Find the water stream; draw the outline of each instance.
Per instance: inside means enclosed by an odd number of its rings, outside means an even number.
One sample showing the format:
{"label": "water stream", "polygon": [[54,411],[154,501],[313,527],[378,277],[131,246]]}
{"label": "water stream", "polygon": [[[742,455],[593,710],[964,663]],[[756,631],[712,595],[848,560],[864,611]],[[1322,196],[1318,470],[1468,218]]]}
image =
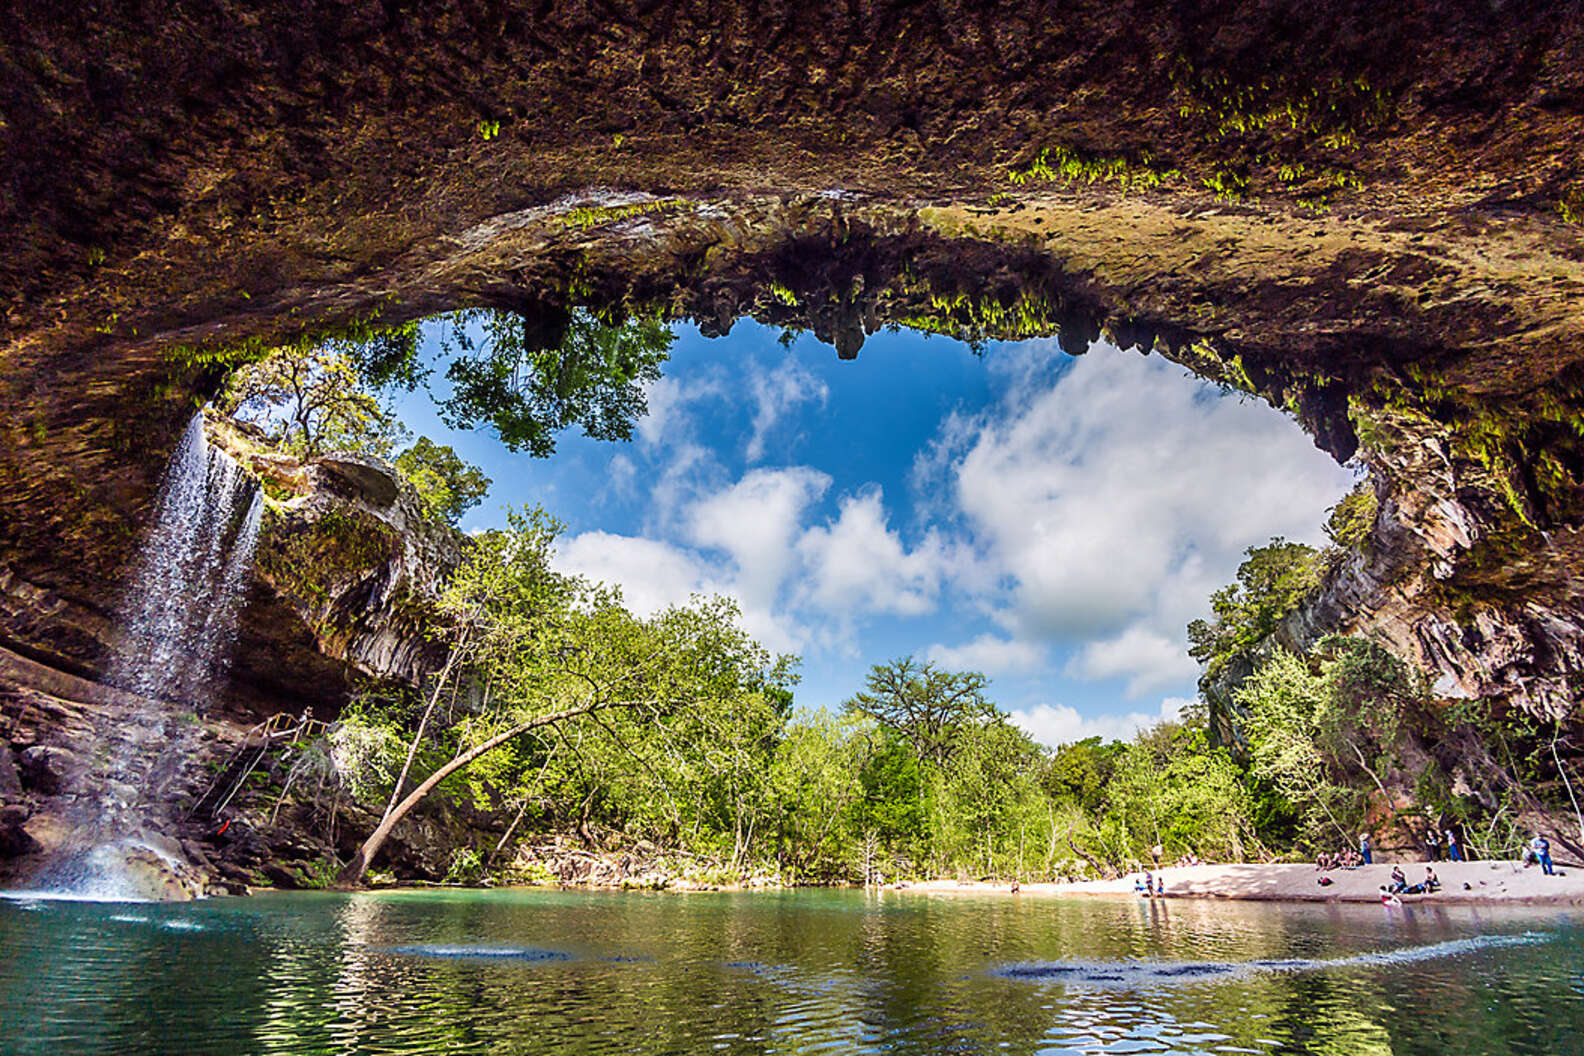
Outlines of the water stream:
{"label": "water stream", "polygon": [[32,888],[77,897],[116,899],[147,895],[146,886],[131,879],[128,863],[138,863],[144,872],[179,872],[180,854],[164,834],[174,786],[188,762],[197,718],[208,711],[216,687],[223,685],[235,638],[237,618],[257,542],[263,501],[257,485],[228,455],[206,442],[202,412],[189,421],[156,494],[155,516],[124,587],[117,622],[125,638],[105,674],[105,682],[121,691],[107,693],[105,729],[72,814],[74,840],[35,876]]}

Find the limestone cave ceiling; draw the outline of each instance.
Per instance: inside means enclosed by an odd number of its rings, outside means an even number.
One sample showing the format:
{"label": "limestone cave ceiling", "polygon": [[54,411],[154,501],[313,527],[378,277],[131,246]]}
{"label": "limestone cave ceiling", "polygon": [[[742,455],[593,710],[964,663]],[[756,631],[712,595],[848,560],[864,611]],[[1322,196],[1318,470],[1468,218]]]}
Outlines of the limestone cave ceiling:
{"label": "limestone cave ceiling", "polygon": [[1075,353],[1103,334],[1289,408],[1332,455],[1365,459],[1387,499],[1374,550],[1335,581],[1322,622],[1371,626],[1478,688],[1567,700],[1584,651],[1575,531],[1584,519],[1584,170],[1584,19],[1579,4],[1199,3],[621,4],[182,2],[97,8],[23,1],[0,13],[0,483],[0,557],[6,642],[40,652],[70,623],[91,643],[103,583],[116,579],[170,442],[234,361],[283,337],[366,321],[397,322],[464,305],[507,307],[544,320],[574,305],[654,307],[718,333],[742,316],[810,331],[848,356],[877,328],[896,324],[978,338],[1054,336]]}

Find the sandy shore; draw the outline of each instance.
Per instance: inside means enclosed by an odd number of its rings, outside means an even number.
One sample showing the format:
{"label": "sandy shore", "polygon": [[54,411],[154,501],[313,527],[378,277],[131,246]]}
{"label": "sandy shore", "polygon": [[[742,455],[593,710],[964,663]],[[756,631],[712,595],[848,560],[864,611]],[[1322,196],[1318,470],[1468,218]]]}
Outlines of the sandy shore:
{"label": "sandy shore", "polygon": [[[1209,864],[1159,869],[1155,875],[1163,879],[1168,897],[1287,901],[1352,902],[1378,902],[1380,885],[1390,884],[1392,863],[1321,873],[1311,864]],[[1556,866],[1557,875],[1545,876],[1537,866],[1525,869],[1516,861],[1435,862],[1443,888],[1433,895],[1401,896],[1405,904],[1419,901],[1450,902],[1527,902],[1584,903],[1584,869]],[[1138,897],[1133,886],[1138,874],[1130,874],[1121,880],[1080,882],[1068,884],[1034,883],[1022,885],[1020,895],[1070,897],[1077,896]],[[1009,884],[939,880],[906,885],[909,890],[932,892],[1009,892]],[[1425,874],[1425,862],[1401,864],[1410,884],[1421,882]],[[1322,875],[1335,881],[1327,887],[1317,884]]]}

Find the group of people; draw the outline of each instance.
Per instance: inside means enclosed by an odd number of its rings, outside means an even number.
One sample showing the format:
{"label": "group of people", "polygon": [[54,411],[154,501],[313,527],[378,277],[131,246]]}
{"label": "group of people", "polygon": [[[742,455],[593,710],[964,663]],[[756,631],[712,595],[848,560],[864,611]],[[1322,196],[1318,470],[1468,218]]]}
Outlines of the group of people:
{"label": "group of people", "polygon": [[1540,865],[1545,875],[1555,875],[1551,857],[1549,841],[1539,832],[1535,832],[1523,855],[1524,868],[1536,864]]}
{"label": "group of people", "polygon": [[1149,898],[1164,897],[1166,893],[1164,878],[1156,878],[1150,870],[1145,870],[1135,881],[1135,892],[1141,897]]}
{"label": "group of people", "polygon": [[1442,830],[1430,829],[1425,837],[1425,844],[1430,861],[1440,861],[1443,848],[1445,848],[1446,860],[1456,862],[1465,860],[1463,849],[1454,830],[1449,828]]}
{"label": "group of people", "polygon": [[1340,868],[1350,870],[1369,863],[1360,853],[1346,847],[1344,850],[1334,855],[1322,851],[1317,858],[1316,869],[1322,871],[1329,871]]}
{"label": "group of people", "polygon": [[1427,865],[1425,879],[1420,883],[1409,885],[1405,874],[1400,866],[1393,866],[1390,885],[1380,886],[1381,902],[1388,904],[1401,903],[1396,896],[1404,894],[1412,895],[1431,894],[1439,890],[1442,885],[1432,866]]}

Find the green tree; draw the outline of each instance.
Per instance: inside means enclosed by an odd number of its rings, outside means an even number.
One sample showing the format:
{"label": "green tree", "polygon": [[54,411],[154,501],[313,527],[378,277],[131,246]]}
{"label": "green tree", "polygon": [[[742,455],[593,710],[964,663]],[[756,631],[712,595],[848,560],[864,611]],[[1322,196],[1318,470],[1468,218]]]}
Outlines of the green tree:
{"label": "green tree", "polygon": [[480,422],[490,422],[506,446],[545,458],[555,450],[555,432],[579,424],[590,438],[613,440],[630,440],[635,421],[647,411],[643,386],[658,379],[675,335],[656,317],[634,317],[610,323],[581,308],[569,313],[549,312],[533,319],[501,311],[469,310],[453,314],[443,350],[454,357],[446,372],[452,393],[440,403],[442,418],[450,428],[473,428]]}
{"label": "green tree", "polygon": [[[559,526],[537,510],[511,514],[509,529],[480,537],[441,599],[449,658],[431,693],[381,821],[338,875],[342,887],[357,884],[396,824],[439,785],[527,735],[612,712],[639,712],[660,720],[688,709],[726,710],[768,689],[785,688],[790,680],[789,661],[773,659],[738,627],[736,608],[720,599],[672,609],[643,620],[621,606],[619,594],[555,572],[548,561]],[[408,792],[404,781],[422,753],[427,775]],[[449,687],[453,698],[472,699],[472,707],[436,708]]]}
{"label": "green tree", "polygon": [[1046,795],[1055,800],[1073,802],[1091,813],[1100,810],[1104,801],[1104,788],[1114,772],[1117,758],[1126,750],[1126,745],[1120,742],[1105,743],[1097,736],[1056,748],[1041,770],[1040,781]]}
{"label": "green tree", "polygon": [[1215,592],[1211,598],[1213,621],[1196,620],[1187,625],[1191,657],[1206,665],[1206,677],[1214,677],[1231,658],[1241,654],[1274,631],[1280,619],[1295,608],[1319,583],[1317,556],[1314,548],[1277,537],[1264,547],[1249,547],[1237,573],[1237,581]]}
{"label": "green tree", "polygon": [[920,664],[910,657],[873,666],[866,680],[866,689],[843,703],[843,710],[868,716],[909,744],[919,760],[943,768],[960,748],[966,732],[995,718],[997,712],[982,694],[989,681],[979,672],[943,672],[927,662]]}
{"label": "green tree", "polygon": [[401,426],[364,384],[356,359],[338,342],[286,346],[275,350],[267,358],[236,370],[218,401],[221,410],[264,427],[275,443],[304,457],[313,457],[335,449],[386,457],[403,436]]}
{"label": "green tree", "polygon": [[420,436],[413,444],[395,457],[394,466],[413,485],[433,516],[455,526],[467,510],[477,505],[487,494],[492,481],[478,468],[463,461],[449,445],[437,445],[425,436]]}
{"label": "green tree", "polygon": [[1311,846],[1335,846],[1337,839],[1351,844],[1362,812],[1362,799],[1357,790],[1337,780],[1337,771],[1319,736],[1319,722],[1328,705],[1328,692],[1324,679],[1302,658],[1285,650],[1277,650],[1234,692],[1244,717],[1250,761],[1250,777],[1269,786],[1297,820],[1299,839]]}

